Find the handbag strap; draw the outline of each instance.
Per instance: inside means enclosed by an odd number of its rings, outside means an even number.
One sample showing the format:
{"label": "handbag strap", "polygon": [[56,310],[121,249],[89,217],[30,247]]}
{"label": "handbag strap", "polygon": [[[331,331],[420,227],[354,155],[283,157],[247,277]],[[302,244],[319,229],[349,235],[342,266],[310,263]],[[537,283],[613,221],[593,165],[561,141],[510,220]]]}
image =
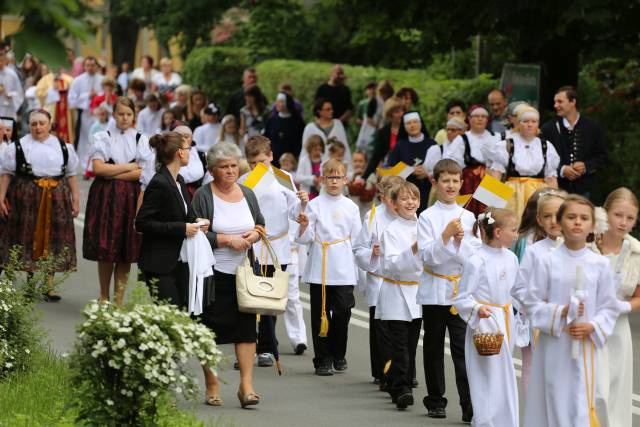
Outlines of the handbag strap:
{"label": "handbag strap", "polygon": [[[272,259],[274,264],[273,264],[276,270],[282,270],[281,265],[268,237],[261,229],[256,229],[261,237],[263,247],[265,247]],[[262,263],[261,266],[262,268]]]}

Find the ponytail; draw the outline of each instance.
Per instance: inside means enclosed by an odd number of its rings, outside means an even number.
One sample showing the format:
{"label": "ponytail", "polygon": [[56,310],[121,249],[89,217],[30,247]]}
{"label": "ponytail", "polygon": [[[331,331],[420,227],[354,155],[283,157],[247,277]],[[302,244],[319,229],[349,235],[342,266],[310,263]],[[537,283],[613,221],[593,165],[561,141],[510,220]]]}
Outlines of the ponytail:
{"label": "ponytail", "polygon": [[150,146],[156,151],[156,162],[157,166],[162,165],[166,165],[172,162],[176,153],[182,147],[182,136],[176,132],[164,132],[166,133],[153,135],[149,142]]}

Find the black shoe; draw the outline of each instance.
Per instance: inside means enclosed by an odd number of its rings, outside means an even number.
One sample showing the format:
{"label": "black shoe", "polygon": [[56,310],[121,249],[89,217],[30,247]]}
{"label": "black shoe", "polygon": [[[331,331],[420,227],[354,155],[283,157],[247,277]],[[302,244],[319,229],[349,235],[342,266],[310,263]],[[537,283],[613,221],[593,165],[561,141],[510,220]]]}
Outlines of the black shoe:
{"label": "black shoe", "polygon": [[413,388],[417,388],[419,385],[419,383],[417,379],[418,378],[414,378],[412,379],[412,383],[411,387]]}
{"label": "black shoe", "polygon": [[378,378],[374,378],[373,380],[373,384],[378,385],[382,384],[381,383],[380,379]]}
{"label": "black shoe", "polygon": [[338,359],[333,362],[333,369],[337,372],[343,372],[348,369],[346,368],[348,367],[346,359]]}
{"label": "black shoe", "polygon": [[397,410],[398,409],[405,409],[409,406],[414,404],[414,400],[413,396],[410,392],[406,392],[399,395],[395,400]]}
{"label": "black shoe", "polygon": [[428,413],[427,416],[431,418],[435,418],[440,419],[446,418],[446,412],[445,408],[434,408],[432,409],[428,409]]}
{"label": "black shoe", "polygon": [[239,362],[236,360],[234,363],[233,368],[234,370],[238,370],[240,369],[239,366]]}
{"label": "black shoe", "polygon": [[294,351],[295,355],[302,355],[307,348],[307,347],[304,343],[300,343],[296,345]]}
{"label": "black shoe", "polygon": [[332,376],[333,374],[332,370],[331,369],[331,364],[327,362],[328,363],[320,363],[315,369],[315,375],[322,376]]}
{"label": "black shoe", "polygon": [[471,423],[471,422],[473,418],[473,409],[471,405],[462,408],[462,422],[467,423]]}

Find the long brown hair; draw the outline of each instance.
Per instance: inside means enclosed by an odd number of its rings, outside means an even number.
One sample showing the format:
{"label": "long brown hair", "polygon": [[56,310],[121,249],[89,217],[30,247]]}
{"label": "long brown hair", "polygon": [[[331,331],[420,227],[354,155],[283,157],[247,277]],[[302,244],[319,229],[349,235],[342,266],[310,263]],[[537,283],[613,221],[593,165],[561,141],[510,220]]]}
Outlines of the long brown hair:
{"label": "long brown hair", "polygon": [[182,135],[176,132],[171,131],[152,136],[149,142],[150,146],[155,149],[156,155],[156,162],[157,166],[162,165],[166,165],[172,162],[176,153],[182,146],[183,140]]}

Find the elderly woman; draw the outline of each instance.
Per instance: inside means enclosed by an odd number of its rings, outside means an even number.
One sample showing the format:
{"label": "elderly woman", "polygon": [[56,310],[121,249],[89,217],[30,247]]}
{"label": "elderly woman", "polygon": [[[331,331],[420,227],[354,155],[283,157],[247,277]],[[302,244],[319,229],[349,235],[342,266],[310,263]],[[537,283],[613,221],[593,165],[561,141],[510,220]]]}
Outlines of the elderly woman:
{"label": "elderly woman", "polygon": [[[239,175],[239,161],[242,157],[239,148],[233,144],[221,142],[212,147],[207,154],[207,165],[213,181],[201,187],[194,195],[193,206],[196,216],[210,220],[207,237],[213,249],[216,262],[214,267],[215,287],[215,302],[204,311],[204,322],[215,332],[217,344],[234,343],[240,371],[240,384],[237,394],[242,407],[259,404],[260,398],[252,386],[253,361],[256,350],[256,315],[239,312],[236,290],[236,269],[242,262],[249,248],[261,238],[258,229],[264,227],[265,222],[258,205],[257,199],[252,190],[237,183]],[[218,381],[211,389],[211,404],[220,404]]]}
{"label": "elderly woman", "polygon": [[[35,269],[37,260],[46,258],[50,255],[61,258],[55,268],[60,272],[73,270],[76,265],[76,250],[73,218],[79,214],[79,196],[76,172],[79,161],[72,145],[67,144],[50,134],[51,117],[47,111],[34,109],[29,116],[30,133],[21,139],[10,144],[4,149],[0,164],[0,221],[6,230],[0,233],[0,265],[4,265],[8,262],[11,248],[15,245],[20,245],[19,259],[23,261],[25,270],[32,273]],[[51,290],[46,295],[49,300],[56,301],[61,298]]]}
{"label": "elderly woman", "polygon": [[152,82],[159,94],[167,94],[172,98],[174,90],[183,82],[179,74],[173,71],[173,64],[171,58],[163,57],[160,61],[160,72],[155,74],[152,79]]}

